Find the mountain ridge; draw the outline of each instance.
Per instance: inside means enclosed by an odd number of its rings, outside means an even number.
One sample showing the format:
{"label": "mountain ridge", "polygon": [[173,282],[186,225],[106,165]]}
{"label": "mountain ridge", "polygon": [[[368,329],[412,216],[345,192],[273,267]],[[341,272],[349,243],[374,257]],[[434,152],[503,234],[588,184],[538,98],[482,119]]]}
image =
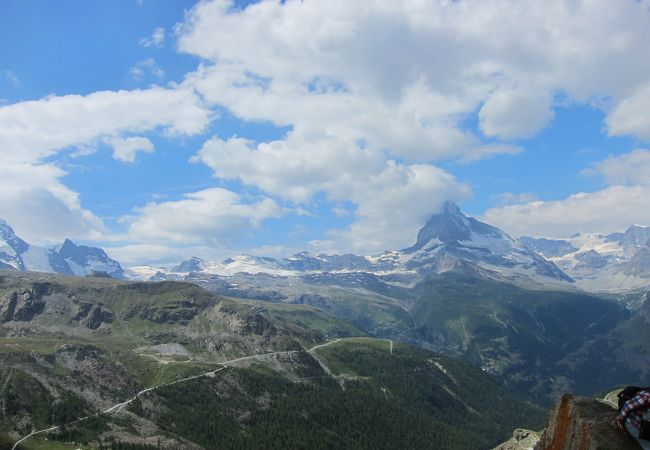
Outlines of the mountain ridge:
{"label": "mountain ridge", "polygon": [[83,276],[103,273],[114,278],[124,278],[125,274],[119,262],[110,258],[101,248],[76,244],[69,239],[65,239],[61,245],[48,248],[32,245],[20,238],[6,221],[0,219],[0,268],[11,269],[22,271],[44,272]]}

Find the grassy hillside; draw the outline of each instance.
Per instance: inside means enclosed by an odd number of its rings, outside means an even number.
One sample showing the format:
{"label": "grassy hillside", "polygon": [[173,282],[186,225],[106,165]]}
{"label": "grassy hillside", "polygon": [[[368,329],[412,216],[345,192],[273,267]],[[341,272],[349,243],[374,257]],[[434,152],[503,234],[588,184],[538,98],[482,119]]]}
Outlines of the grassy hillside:
{"label": "grassy hillside", "polygon": [[173,282],[148,283],[119,281],[102,278],[83,278],[44,274],[3,272],[0,276],[0,337],[11,338],[17,336],[43,339],[87,342],[104,347],[136,348],[168,343],[181,343],[196,359],[212,362],[231,356],[253,353],[271,349],[286,349],[312,345],[329,337],[365,334],[349,323],[337,318],[318,308],[302,305],[279,305],[270,303],[227,298],[211,293],[191,283]]}
{"label": "grassy hillside", "polygon": [[514,398],[480,370],[421,349],[395,343],[392,354],[388,341],[369,339],[347,339],[317,350],[318,356],[335,377],[328,376],[306,352],[270,366],[259,362],[243,367],[226,371],[213,379],[207,378],[163,388],[150,401],[134,404],[129,410],[157,422],[165,432],[173,433],[209,449],[240,448],[368,449],[381,448],[481,449],[493,447],[518,426],[539,427],[543,419],[541,410]]}
{"label": "grassy hillside", "polygon": [[[487,448],[503,439],[516,426],[535,426],[541,422],[540,410],[510,396],[483,371],[421,349],[369,338],[345,339],[351,335],[364,335],[357,327],[312,306],[279,304],[221,297],[188,283],[135,283],[89,278],[85,279],[36,274],[3,274],[0,278],[0,449],[10,448],[14,441],[36,429],[65,424],[87,415],[92,417],[29,439],[19,448],[32,449],[97,448],[132,449],[163,448]],[[137,399],[115,413],[100,413],[132,397]],[[344,337],[308,353],[306,349],[330,339]]]}

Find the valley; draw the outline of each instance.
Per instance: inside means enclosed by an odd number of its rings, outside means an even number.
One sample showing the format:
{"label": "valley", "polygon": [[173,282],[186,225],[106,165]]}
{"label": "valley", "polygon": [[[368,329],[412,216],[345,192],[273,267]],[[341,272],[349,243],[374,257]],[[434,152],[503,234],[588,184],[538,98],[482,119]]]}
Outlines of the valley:
{"label": "valley", "polygon": [[[514,397],[483,371],[445,356],[403,344],[356,336],[364,333],[317,309],[302,305],[284,305],[278,316],[271,303],[222,298],[189,284],[174,282],[147,284],[92,278],[84,279],[29,273],[5,273],[2,278],[3,308],[18,293],[11,320],[2,320],[0,344],[0,382],[3,400],[0,433],[3,448],[13,448],[15,441],[30,435],[16,448],[159,448],[259,448],[261,440],[273,436],[278,445],[319,448],[372,448],[381,442],[388,448],[400,448],[404,441],[422,449],[450,445],[456,448],[489,448],[523,420],[531,426],[541,423],[541,410]],[[93,301],[91,309],[102,307],[104,320],[99,326],[78,315],[78,305]],[[483,418],[472,432],[459,432],[454,425],[479,413]],[[315,330],[321,322],[329,333],[337,326],[337,338],[329,340]],[[207,326],[203,318],[210,317],[213,328],[202,332],[192,331]],[[509,412],[505,416],[491,407],[501,403]],[[127,304],[122,297],[137,292]]]}
{"label": "valley", "polygon": [[[515,427],[539,429],[545,409],[564,392],[591,395],[621,384],[643,383],[650,374],[650,302],[644,289],[594,294],[578,288],[574,279],[553,262],[504,232],[467,216],[451,203],[422,228],[413,247],[372,257],[299,254],[284,260],[243,256],[215,264],[193,258],[169,270],[149,271],[146,280],[119,280],[89,269],[79,272],[93,276],[35,272],[14,267],[0,271],[0,448],[24,448],[103,448],[126,449],[171,448],[259,448],[270,435],[277,448],[459,448],[490,448],[505,439]],[[100,249],[78,246],[77,261],[91,261],[84,253],[109,258]],[[565,252],[570,245],[544,242],[544,251]]]}

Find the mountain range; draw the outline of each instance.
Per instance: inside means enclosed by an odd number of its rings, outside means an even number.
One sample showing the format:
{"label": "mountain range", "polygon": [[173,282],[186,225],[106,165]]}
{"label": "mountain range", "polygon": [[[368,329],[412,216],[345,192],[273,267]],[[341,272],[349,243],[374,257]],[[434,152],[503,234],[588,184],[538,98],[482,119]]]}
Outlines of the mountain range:
{"label": "mountain range", "polygon": [[631,225],[625,232],[608,234],[590,233],[576,234],[566,239],[521,237],[520,241],[529,248],[553,262],[576,281],[576,285],[585,290],[596,292],[624,292],[650,286],[650,227],[639,225]]}
{"label": "mountain range", "polygon": [[419,232],[414,245],[408,248],[396,251],[388,251],[374,256],[311,254],[303,251],[287,258],[275,258],[241,255],[221,261],[207,261],[194,257],[169,269],[145,266],[130,268],[130,277],[142,279],[179,279],[192,273],[200,273],[213,275],[230,276],[240,273],[258,274],[262,273],[283,276],[300,276],[318,273],[360,273],[373,274],[388,283],[400,286],[412,286],[430,274],[459,271],[464,272],[476,272],[495,279],[518,283],[549,284],[569,284],[573,280],[554,264],[499,229],[464,215],[455,203],[447,202],[441,212],[433,215]]}
{"label": "mountain range", "polygon": [[439,213],[433,215],[417,234],[416,241],[411,247],[370,256],[313,254],[301,252],[285,258],[238,255],[222,261],[209,261],[194,257],[170,267],[138,266],[125,269],[100,248],[77,245],[67,238],[61,246],[45,248],[29,244],[20,238],[8,224],[0,219],[0,268],[78,275],[102,273],[115,278],[127,278],[145,281],[180,280],[193,274],[229,277],[239,274],[263,274],[292,277],[327,273],[334,274],[350,273],[371,274],[392,285],[412,287],[428,275],[451,272],[478,273],[493,279],[526,286],[574,287],[591,292],[624,293],[650,287],[650,227],[632,224],[625,232],[605,234],[593,233],[576,234],[565,239],[523,236],[516,240],[501,230],[463,214],[455,203],[447,202]]}

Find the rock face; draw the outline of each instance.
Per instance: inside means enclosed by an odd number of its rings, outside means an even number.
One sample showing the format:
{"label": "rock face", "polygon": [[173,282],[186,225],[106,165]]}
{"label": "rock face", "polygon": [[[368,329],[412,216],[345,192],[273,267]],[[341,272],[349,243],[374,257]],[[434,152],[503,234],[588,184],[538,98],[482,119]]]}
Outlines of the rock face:
{"label": "rock face", "polygon": [[557,405],[550,411],[546,427],[534,449],[537,450],[638,450],[638,445],[633,439],[616,427],[616,410],[608,404],[592,398],[575,397],[570,394],[564,394]]}
{"label": "rock face", "polygon": [[48,285],[37,285],[32,289],[27,289],[11,293],[0,299],[0,323],[14,321],[30,321],[35,315],[39,314],[43,311],[44,305],[42,298],[43,294],[47,292]]}
{"label": "rock face", "polygon": [[638,250],[630,260],[622,264],[619,269],[619,272],[629,275],[635,276],[646,277],[650,276],[650,247],[643,247]]}

